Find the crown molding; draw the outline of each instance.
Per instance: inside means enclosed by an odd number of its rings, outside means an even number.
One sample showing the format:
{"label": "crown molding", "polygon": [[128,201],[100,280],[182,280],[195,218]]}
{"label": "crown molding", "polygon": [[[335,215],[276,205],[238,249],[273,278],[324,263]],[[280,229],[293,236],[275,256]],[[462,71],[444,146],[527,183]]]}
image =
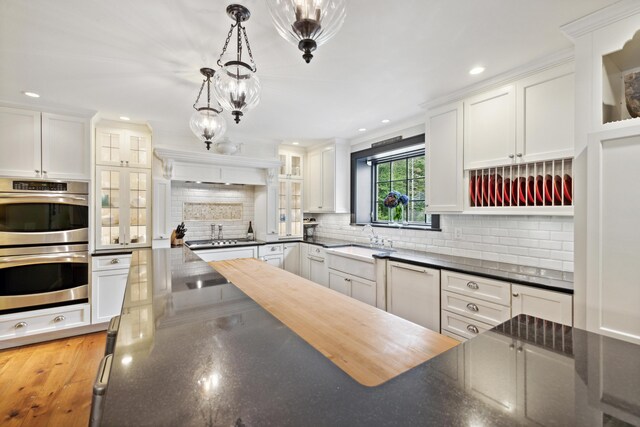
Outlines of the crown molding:
{"label": "crown molding", "polygon": [[235,167],[254,168],[263,169],[278,168],[282,165],[279,159],[267,159],[251,157],[215,154],[209,153],[173,149],[173,148],[159,146],[154,148],[154,153],[163,163],[167,161],[185,163],[212,165],[228,167]]}
{"label": "crown molding", "polygon": [[432,109],[453,102],[496,88],[515,82],[515,81],[560,65],[571,63],[574,59],[574,48],[572,47],[524,64],[511,70],[448,94],[420,104],[420,107],[426,110]]}
{"label": "crown molding", "polygon": [[573,41],[582,36],[592,32],[633,15],[640,13],[640,2],[637,0],[622,0],[618,2],[578,19],[564,25],[560,27],[560,31],[568,38]]}

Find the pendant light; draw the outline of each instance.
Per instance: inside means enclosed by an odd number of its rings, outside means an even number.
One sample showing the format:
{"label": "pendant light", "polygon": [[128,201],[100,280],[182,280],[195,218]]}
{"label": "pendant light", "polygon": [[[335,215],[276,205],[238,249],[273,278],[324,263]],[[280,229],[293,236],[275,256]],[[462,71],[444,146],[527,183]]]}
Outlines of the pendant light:
{"label": "pendant light", "polygon": [[303,58],[308,64],[313,57],[312,53],[318,47],[323,44],[336,34],[343,24],[346,14],[346,0],[266,0],[269,9],[276,28],[281,36],[295,45],[303,52]]}
{"label": "pendant light", "polygon": [[[245,27],[241,24],[250,18],[250,12],[245,6],[233,4],[227,7],[226,11],[229,17],[235,21],[231,26],[222,51],[218,60],[218,64],[221,68],[215,75],[213,79],[214,88],[214,95],[222,107],[233,115],[237,124],[245,112],[253,108],[259,103],[261,86],[256,73],[257,68],[254,61]],[[235,29],[237,43],[235,59],[222,63],[225,52]],[[242,60],[243,38],[251,65]]]}
{"label": "pendant light", "polygon": [[[215,73],[213,69],[209,68],[201,68],[200,71],[205,78],[202,83],[198,96],[192,107],[196,110],[192,115],[190,121],[190,127],[194,134],[206,144],[207,150],[209,150],[212,143],[216,141],[222,137],[226,130],[226,122],[220,114],[223,110],[217,110],[211,107],[210,103],[211,93],[210,89],[211,79]],[[196,107],[206,83],[207,89],[207,103],[206,107]]]}

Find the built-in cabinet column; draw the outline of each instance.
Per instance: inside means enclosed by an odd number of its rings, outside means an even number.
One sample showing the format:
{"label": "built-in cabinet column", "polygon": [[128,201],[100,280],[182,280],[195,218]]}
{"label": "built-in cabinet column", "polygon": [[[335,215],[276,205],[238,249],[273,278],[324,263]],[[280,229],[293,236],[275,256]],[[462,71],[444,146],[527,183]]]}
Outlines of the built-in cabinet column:
{"label": "built-in cabinet column", "polygon": [[349,146],[341,142],[336,142],[311,151],[307,155],[307,160],[305,168],[305,194],[304,211],[312,213],[348,213],[350,209],[350,185]]}

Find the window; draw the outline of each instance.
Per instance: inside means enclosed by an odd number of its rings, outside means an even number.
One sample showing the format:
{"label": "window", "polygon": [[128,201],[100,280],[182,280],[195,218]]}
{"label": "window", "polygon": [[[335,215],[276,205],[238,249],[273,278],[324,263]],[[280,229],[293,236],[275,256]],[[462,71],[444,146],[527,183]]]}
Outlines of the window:
{"label": "window", "polygon": [[[351,224],[371,224],[375,226],[397,226],[397,223],[402,223],[404,227],[413,228],[439,230],[439,216],[426,213],[427,204],[425,190],[426,169],[428,164],[425,151],[425,134],[373,144],[371,148],[351,153]],[[407,205],[399,208],[389,208],[383,205],[384,200],[392,190],[408,197]]]}
{"label": "window", "polygon": [[[412,224],[429,224],[428,215],[425,211],[425,157],[423,153],[416,155],[409,155],[400,159],[386,160],[382,159],[374,162],[373,172],[375,176],[372,181],[374,182],[374,195],[373,199],[375,204],[373,208],[374,215],[373,222],[406,222]],[[384,200],[391,191],[396,191],[408,197],[408,204],[393,208],[389,208],[384,205]]]}

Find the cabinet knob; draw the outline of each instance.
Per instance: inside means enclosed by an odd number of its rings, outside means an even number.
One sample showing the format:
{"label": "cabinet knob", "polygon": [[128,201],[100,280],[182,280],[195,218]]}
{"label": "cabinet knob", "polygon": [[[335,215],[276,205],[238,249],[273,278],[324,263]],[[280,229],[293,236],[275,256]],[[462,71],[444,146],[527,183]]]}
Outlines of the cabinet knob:
{"label": "cabinet knob", "polygon": [[519,297],[519,293],[513,293],[512,296],[515,297]]}
{"label": "cabinet knob", "polygon": [[67,318],[63,315],[57,315],[53,320],[54,323],[58,323],[63,321]]}
{"label": "cabinet knob", "polygon": [[516,156],[520,158],[523,157],[523,153],[517,153]]}
{"label": "cabinet knob", "polygon": [[318,206],[319,209],[323,208],[321,207],[323,206]]}
{"label": "cabinet knob", "polygon": [[122,159],[120,162],[121,167],[122,166],[124,165],[124,161]]}
{"label": "cabinet knob", "polygon": [[120,263],[120,260],[116,258],[114,259],[113,259],[109,262],[112,264],[116,264]]}
{"label": "cabinet knob", "polygon": [[467,283],[467,287],[471,289],[476,290],[479,288],[478,284],[472,281],[470,281]]}
{"label": "cabinet knob", "polygon": [[28,326],[29,325],[25,322],[23,321],[14,325],[14,328],[17,329],[21,329]]}
{"label": "cabinet knob", "polygon": [[45,170],[42,171],[43,175],[47,175],[47,171]]}
{"label": "cabinet knob", "polygon": [[478,312],[479,310],[478,306],[476,304],[472,303],[468,303],[467,306],[468,309],[474,312]]}
{"label": "cabinet knob", "polygon": [[509,350],[513,350],[515,349],[515,345],[514,344],[510,344],[509,346]]}
{"label": "cabinet knob", "polygon": [[514,154],[510,154],[508,157],[511,159],[514,159],[515,155],[514,157]]}
{"label": "cabinet knob", "polygon": [[352,280],[348,278],[344,278],[344,281],[349,282]]}
{"label": "cabinet knob", "polygon": [[474,325],[467,325],[466,329],[470,332],[476,334],[480,333],[479,332],[478,328]]}
{"label": "cabinet knob", "polygon": [[125,161],[126,166],[128,167],[129,165],[129,161]]}
{"label": "cabinet knob", "polygon": [[523,352],[523,348],[522,347],[518,347],[517,350],[517,352],[521,353]]}

